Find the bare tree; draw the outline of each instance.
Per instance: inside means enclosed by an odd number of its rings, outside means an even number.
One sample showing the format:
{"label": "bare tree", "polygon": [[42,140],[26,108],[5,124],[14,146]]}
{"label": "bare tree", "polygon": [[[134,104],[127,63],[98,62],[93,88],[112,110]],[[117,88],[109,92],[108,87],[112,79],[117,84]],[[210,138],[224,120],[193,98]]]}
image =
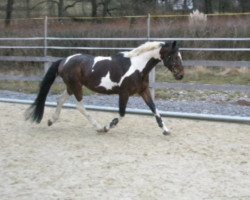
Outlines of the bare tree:
{"label": "bare tree", "polygon": [[64,0],[58,0],[60,1],[54,0],[42,0],[44,1],[40,1],[34,5],[29,9],[30,11],[35,9],[37,7],[44,4],[46,5],[46,4],[48,5],[48,9],[51,10],[51,7],[54,5],[52,4],[56,4],[58,9],[57,15],[59,18],[60,19],[65,16],[65,11]]}
{"label": "bare tree", "polygon": [[96,17],[97,15],[97,7],[98,9],[97,1],[95,0],[91,0],[92,10],[91,15],[92,17]]}
{"label": "bare tree", "polygon": [[6,27],[10,25],[10,22],[12,15],[13,10],[14,0],[7,0],[6,11],[5,25]]}
{"label": "bare tree", "polygon": [[230,9],[232,5],[232,0],[231,2],[226,0],[219,0],[218,4],[219,2],[219,12],[222,13],[223,12],[227,12],[229,9],[230,11]]}
{"label": "bare tree", "polygon": [[63,16],[64,18],[64,0],[59,0],[58,5],[58,13],[59,21]]}
{"label": "bare tree", "polygon": [[[250,1],[244,0],[142,0],[138,1],[132,0],[70,0],[25,0],[21,1],[9,0],[5,0],[5,3],[0,3],[0,12],[3,12],[5,15],[5,25],[9,26],[11,18],[12,18],[13,10],[23,17],[31,18],[31,14],[34,16],[39,16],[44,15],[44,10],[50,16],[57,16],[61,19],[66,16],[70,16],[72,12],[71,8],[75,8],[81,4],[85,8],[90,8],[86,14],[82,8],[82,17],[88,13],[88,15],[93,17],[100,16],[104,17],[108,15],[144,15],[148,13],[152,14],[161,12],[166,13],[171,12],[175,10],[187,12],[191,9],[195,10],[197,9],[203,12],[207,13],[211,13],[215,10],[221,12],[238,11],[247,12],[250,7]],[[38,12],[42,10],[43,8],[43,12]],[[13,9],[13,5],[15,6]]]}
{"label": "bare tree", "polygon": [[206,14],[211,13],[212,13],[212,1],[210,0],[205,0],[204,4],[205,2],[205,7],[204,11]]}
{"label": "bare tree", "polygon": [[250,1],[244,0],[239,0],[240,6],[242,12],[248,12],[250,9]]}
{"label": "bare tree", "polygon": [[26,17],[29,18],[30,18],[30,0],[26,0]]}
{"label": "bare tree", "polygon": [[102,0],[102,2],[101,2],[103,6],[102,15],[104,17],[108,14],[112,15],[109,13],[109,5],[111,1],[112,0]]}

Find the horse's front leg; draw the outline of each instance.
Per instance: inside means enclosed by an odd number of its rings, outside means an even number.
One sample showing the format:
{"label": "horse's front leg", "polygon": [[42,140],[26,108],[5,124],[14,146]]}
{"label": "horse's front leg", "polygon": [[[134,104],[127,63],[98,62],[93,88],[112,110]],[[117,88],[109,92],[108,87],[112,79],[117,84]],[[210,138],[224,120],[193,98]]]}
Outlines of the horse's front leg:
{"label": "horse's front leg", "polygon": [[144,100],[145,102],[153,113],[155,117],[159,127],[163,129],[163,134],[165,135],[169,135],[170,133],[169,129],[167,128],[162,119],[160,114],[156,108],[156,107],[152,98],[149,88],[146,89],[141,93],[140,94]]}
{"label": "horse's front leg", "polygon": [[108,125],[104,127],[104,129],[106,132],[110,129],[115,127],[122,119],[125,115],[127,103],[129,98],[129,95],[126,93],[121,93],[119,96],[119,117],[113,119]]}

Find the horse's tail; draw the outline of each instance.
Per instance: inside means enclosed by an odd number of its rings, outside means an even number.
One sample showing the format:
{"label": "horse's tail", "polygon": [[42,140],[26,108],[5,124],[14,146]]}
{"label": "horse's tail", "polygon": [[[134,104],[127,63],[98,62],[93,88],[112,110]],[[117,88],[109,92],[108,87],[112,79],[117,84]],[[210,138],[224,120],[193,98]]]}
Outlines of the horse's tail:
{"label": "horse's tail", "polygon": [[37,96],[33,104],[26,110],[25,115],[25,119],[27,120],[31,119],[30,120],[37,123],[40,123],[43,117],[44,109],[46,98],[48,94],[52,84],[53,84],[57,76],[58,72],[58,70],[61,60],[57,60],[59,61],[54,62],[48,70],[43,79],[40,85],[40,88]]}

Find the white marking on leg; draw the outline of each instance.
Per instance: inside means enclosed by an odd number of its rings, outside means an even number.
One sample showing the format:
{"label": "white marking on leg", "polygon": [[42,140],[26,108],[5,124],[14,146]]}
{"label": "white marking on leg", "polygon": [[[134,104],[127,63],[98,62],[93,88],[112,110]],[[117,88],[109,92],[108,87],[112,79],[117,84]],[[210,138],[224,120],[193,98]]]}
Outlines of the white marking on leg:
{"label": "white marking on leg", "polygon": [[163,125],[162,128],[163,130],[169,133],[170,131],[166,126],[162,119],[160,114],[157,108],[156,110],[156,114],[154,115],[160,118],[161,118],[162,124]]}
{"label": "white marking on leg", "polygon": [[49,125],[51,125],[58,120],[62,107],[65,102],[69,97],[69,95],[66,90],[65,90],[62,95],[58,97],[57,101],[57,105],[55,113],[52,115],[52,119],[50,120],[49,121]]}
{"label": "white marking on leg", "polygon": [[92,67],[92,73],[94,70],[94,68],[97,62],[105,60],[113,60],[111,59],[113,58],[109,57],[98,56],[94,58],[94,61]]}
{"label": "white marking on leg", "polygon": [[75,55],[68,56],[65,61],[64,64],[65,66],[68,61],[69,63],[69,60],[76,56],[80,55],[82,54],[73,54]]}
{"label": "white marking on leg", "polygon": [[170,133],[170,130],[166,127],[164,121],[163,123],[163,130],[167,132],[168,133]]}
{"label": "white marking on leg", "polygon": [[156,116],[161,117],[160,113],[159,112],[157,108],[156,110]]}
{"label": "white marking on leg", "polygon": [[94,126],[95,129],[96,127],[96,130],[101,130],[102,128],[100,124],[87,112],[83,105],[83,100],[79,102],[77,102],[76,107],[80,112],[82,114],[91,122],[92,126]]}

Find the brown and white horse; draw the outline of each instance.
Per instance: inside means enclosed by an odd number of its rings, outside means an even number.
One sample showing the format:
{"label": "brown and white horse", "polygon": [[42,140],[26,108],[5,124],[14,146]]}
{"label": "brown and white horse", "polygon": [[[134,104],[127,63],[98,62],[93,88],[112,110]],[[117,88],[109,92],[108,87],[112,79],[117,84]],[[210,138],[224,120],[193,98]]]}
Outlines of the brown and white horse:
{"label": "brown and white horse", "polygon": [[[106,132],[111,128],[115,127],[118,123],[125,115],[126,107],[129,97],[134,94],[138,94],[142,97],[153,113],[159,126],[163,129],[163,134],[166,135],[171,133],[162,120],[160,115],[156,108],[151,96],[149,89],[149,73],[159,62],[163,61],[163,63],[172,73],[175,79],[179,80],[183,78],[184,74],[184,69],[182,65],[182,58],[175,41],[171,43],[157,42],[147,42],[136,48],[130,51],[119,53],[110,57],[95,56],[84,54],[76,54],[54,62],[47,72],[41,83],[39,92],[34,102],[26,112],[26,119],[30,119],[38,123],[42,120],[44,111],[45,101],[51,86],[57,76],[61,76],[66,86],[66,90],[58,99],[56,110],[52,117],[48,121],[48,125],[50,126],[58,120],[61,109],[64,103],[69,97],[70,95],[74,95],[77,101],[76,107],[91,123],[98,132]],[[83,85],[93,91],[104,94],[119,94],[119,117],[114,119],[106,126],[101,126],[86,110],[83,105],[83,96],[82,87]]]}

